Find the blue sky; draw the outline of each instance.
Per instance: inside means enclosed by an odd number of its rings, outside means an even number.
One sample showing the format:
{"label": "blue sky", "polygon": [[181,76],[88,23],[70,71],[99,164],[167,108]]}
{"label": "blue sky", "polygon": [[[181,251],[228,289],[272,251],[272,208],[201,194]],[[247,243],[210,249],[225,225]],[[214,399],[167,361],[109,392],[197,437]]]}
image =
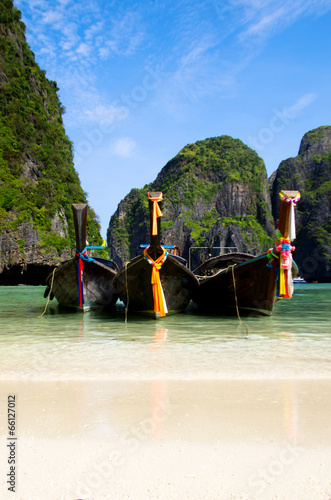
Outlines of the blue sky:
{"label": "blue sky", "polygon": [[27,27],[27,40],[41,68],[46,70],[48,79],[56,80],[60,88],[59,97],[66,110],[64,121],[67,134],[74,143],[75,165],[90,204],[99,216],[104,238],[111,217],[122,198],[134,187],[140,188],[154,180],[161,168],[187,144],[200,140],[225,134],[240,139],[255,150],[264,159],[269,176],[276,169],[281,161],[297,154],[303,133],[322,125],[330,125],[331,95],[331,0],[142,0],[138,2],[122,0],[14,0]]}

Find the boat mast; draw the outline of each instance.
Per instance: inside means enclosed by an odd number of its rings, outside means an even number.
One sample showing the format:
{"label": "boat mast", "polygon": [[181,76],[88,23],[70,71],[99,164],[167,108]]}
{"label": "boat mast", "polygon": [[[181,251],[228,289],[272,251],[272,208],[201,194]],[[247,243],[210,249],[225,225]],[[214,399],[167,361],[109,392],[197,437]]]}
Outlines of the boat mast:
{"label": "boat mast", "polygon": [[76,240],[76,250],[80,253],[85,249],[87,240],[87,204],[72,204],[73,215],[74,221]]}

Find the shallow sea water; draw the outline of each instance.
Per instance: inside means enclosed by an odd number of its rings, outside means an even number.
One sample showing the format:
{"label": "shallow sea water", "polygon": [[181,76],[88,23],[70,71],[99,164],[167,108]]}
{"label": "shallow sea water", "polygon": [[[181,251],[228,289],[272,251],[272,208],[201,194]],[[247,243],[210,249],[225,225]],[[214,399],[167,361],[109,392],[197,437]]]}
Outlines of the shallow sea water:
{"label": "shallow sea water", "polygon": [[331,284],[296,284],[293,299],[276,302],[272,317],[242,316],[242,325],[237,317],[199,315],[192,306],[186,313],[171,316],[158,320],[129,315],[126,322],[123,306],[119,303],[114,313],[91,311],[86,313],[64,312],[60,310],[55,299],[49,303],[46,313],[40,318],[47,301],[43,297],[44,287],[0,287],[0,379],[39,380],[124,380],[179,379],[183,380],[303,378],[331,378]]}

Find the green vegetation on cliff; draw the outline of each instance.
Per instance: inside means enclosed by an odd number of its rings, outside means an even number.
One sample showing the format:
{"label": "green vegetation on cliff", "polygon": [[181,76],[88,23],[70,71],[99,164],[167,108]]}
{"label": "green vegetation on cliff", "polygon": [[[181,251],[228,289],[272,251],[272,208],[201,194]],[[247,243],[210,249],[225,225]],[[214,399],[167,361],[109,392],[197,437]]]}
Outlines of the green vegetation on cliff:
{"label": "green vegetation on cliff", "polygon": [[[74,245],[74,229],[72,221],[71,203],[86,203],[86,196],[81,187],[78,175],[74,168],[73,159],[72,144],[65,133],[62,118],[64,111],[57,94],[58,88],[56,82],[47,79],[44,71],[40,69],[25,39],[25,25],[20,19],[21,15],[11,0],[0,0],[0,221],[0,232],[7,231],[13,233],[22,222],[31,222],[40,235],[39,250],[42,252],[55,250],[59,256],[64,248]],[[96,244],[101,242],[99,227],[94,212],[90,209],[88,220],[88,236]],[[69,230],[69,237],[61,236],[51,228],[52,220],[55,216],[67,219]]]}
{"label": "green vegetation on cliff", "polygon": [[255,152],[240,141],[227,136],[208,138],[208,139],[187,145],[171,160],[164,167],[153,182],[140,190],[132,190],[119,205],[118,209],[111,219],[108,234],[108,245],[112,247],[119,263],[133,257],[137,246],[141,243],[148,243],[148,230],[149,226],[147,200],[147,191],[163,191],[162,240],[164,244],[178,244],[187,258],[189,246],[237,246],[239,250],[259,253],[268,248],[273,242],[273,224],[266,171],[263,160]]}
{"label": "green vegetation on cliff", "polygon": [[208,203],[215,197],[224,183],[241,183],[249,185],[252,193],[257,193],[262,186],[263,177],[265,177],[265,167],[263,161],[258,155],[239,140],[228,136],[219,136],[185,146],[162,170],[153,183],[153,187],[157,186],[174,203],[179,202],[184,204],[188,207],[193,206],[197,199],[201,199]]}
{"label": "green vegetation on cliff", "polygon": [[302,139],[298,156],[283,161],[279,166],[272,187],[272,201],[274,214],[278,211],[279,201],[278,193],[280,189],[300,189],[302,197],[297,206],[297,238],[295,244],[297,248],[294,257],[299,267],[301,273],[306,279],[331,280],[331,208],[330,204],[331,196],[331,126],[322,126],[306,133]]}

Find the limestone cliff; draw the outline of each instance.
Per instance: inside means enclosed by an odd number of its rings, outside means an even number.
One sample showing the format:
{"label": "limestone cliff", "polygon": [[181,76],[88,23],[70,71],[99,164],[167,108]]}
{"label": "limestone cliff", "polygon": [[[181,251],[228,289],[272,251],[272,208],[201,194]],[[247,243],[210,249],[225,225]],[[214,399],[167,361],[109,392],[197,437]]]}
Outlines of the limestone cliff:
{"label": "limestone cliff", "polygon": [[297,237],[295,244],[297,248],[294,254],[294,258],[298,265],[300,274],[309,281],[331,281],[331,126],[322,126],[305,134],[300,145],[298,156],[281,162],[271,183],[273,213],[278,214],[279,200],[278,194],[281,189],[299,189],[303,197],[297,206]]}
{"label": "limestone cliff", "polygon": [[[112,254],[119,264],[133,257],[139,244],[149,242],[149,222],[147,196],[147,191],[162,191],[164,196],[162,226],[162,243],[179,245],[184,257],[188,259],[190,247],[235,247],[240,251],[259,254],[273,244],[274,228],[271,212],[271,203],[265,166],[261,158],[239,140],[226,136],[221,136],[187,145],[161,170],[155,181],[141,189],[134,189],[120,203],[116,212],[111,218],[108,233],[108,244],[112,249]],[[191,253],[191,267],[196,267],[205,251],[201,249]]]}
{"label": "limestone cliff", "polygon": [[[25,39],[25,26],[20,20],[21,14],[13,5],[12,0],[0,0],[0,284],[33,283],[44,283],[46,274],[58,261],[68,257],[74,242],[74,231],[71,208],[71,204],[86,202],[86,196],[81,187],[78,175],[74,168],[73,161],[72,145],[65,133],[62,118],[64,109],[58,98],[56,82],[48,80],[44,71],[40,69]],[[91,209],[88,220],[90,236],[96,244],[100,242],[99,226]]]}

